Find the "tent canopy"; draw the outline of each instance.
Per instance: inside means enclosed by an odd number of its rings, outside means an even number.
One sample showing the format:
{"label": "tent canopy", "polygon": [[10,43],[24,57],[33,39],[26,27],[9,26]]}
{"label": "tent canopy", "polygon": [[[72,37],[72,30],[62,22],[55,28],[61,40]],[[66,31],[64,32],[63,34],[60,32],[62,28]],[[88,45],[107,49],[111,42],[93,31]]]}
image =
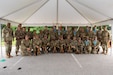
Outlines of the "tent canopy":
{"label": "tent canopy", "polygon": [[58,23],[60,26],[60,24],[65,25],[86,25],[109,24],[113,23],[113,0],[0,0],[0,18],[1,22],[9,21],[15,23],[22,23],[24,25],[53,25]]}

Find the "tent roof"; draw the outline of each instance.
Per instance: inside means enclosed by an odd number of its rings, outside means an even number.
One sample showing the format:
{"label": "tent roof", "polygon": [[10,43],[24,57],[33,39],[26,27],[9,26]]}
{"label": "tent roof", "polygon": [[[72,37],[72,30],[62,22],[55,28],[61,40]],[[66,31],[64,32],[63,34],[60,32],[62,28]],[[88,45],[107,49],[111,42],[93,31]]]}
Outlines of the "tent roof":
{"label": "tent roof", "polygon": [[57,23],[59,23],[63,25],[86,25],[103,24],[108,24],[113,23],[113,9],[112,11],[113,5],[113,0],[0,0],[0,17],[1,21],[5,20],[7,21],[11,21],[17,23],[21,23],[25,25],[53,25]]}

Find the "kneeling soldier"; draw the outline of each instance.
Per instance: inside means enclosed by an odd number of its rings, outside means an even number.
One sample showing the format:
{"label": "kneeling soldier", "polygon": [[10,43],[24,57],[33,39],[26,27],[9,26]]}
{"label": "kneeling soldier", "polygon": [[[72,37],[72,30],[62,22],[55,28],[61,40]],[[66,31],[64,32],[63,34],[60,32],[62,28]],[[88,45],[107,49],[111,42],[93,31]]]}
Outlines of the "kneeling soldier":
{"label": "kneeling soldier", "polygon": [[65,45],[65,39],[64,41],[63,36],[61,36],[59,41],[60,49],[60,53],[64,53]]}
{"label": "kneeling soldier", "polygon": [[31,55],[31,41],[30,41],[28,36],[26,34],[25,39],[22,40],[21,45],[21,51],[23,56],[26,56]]}
{"label": "kneeling soldier", "polygon": [[98,41],[96,36],[95,36],[93,41],[92,42],[92,53],[95,54],[97,53],[98,55],[99,49],[99,41]]}
{"label": "kneeling soldier", "polygon": [[35,35],[33,41],[33,45],[34,55],[36,55],[39,54],[37,55],[41,54],[40,50],[41,46],[41,40],[40,40],[38,35]]}
{"label": "kneeling soldier", "polygon": [[73,39],[70,44],[71,46],[72,51],[76,53],[78,53],[78,50],[76,37],[73,37]]}
{"label": "kneeling soldier", "polygon": [[68,35],[66,40],[65,41],[66,45],[66,49],[68,53],[71,53],[72,52],[71,48],[71,44],[70,46],[71,42],[70,35]]}
{"label": "kneeling soldier", "polygon": [[78,45],[78,50],[77,54],[79,54],[83,52],[84,43],[83,42],[79,36],[78,40],[78,44],[77,47]]}
{"label": "kneeling soldier", "polygon": [[85,48],[84,49],[85,53],[86,53],[90,54],[92,50],[91,46],[91,42],[87,36],[86,39],[84,42]]}
{"label": "kneeling soldier", "polygon": [[42,40],[42,45],[43,51],[44,53],[48,53],[47,47],[48,47],[50,43],[49,42],[48,37],[47,39],[47,35],[46,34]]}

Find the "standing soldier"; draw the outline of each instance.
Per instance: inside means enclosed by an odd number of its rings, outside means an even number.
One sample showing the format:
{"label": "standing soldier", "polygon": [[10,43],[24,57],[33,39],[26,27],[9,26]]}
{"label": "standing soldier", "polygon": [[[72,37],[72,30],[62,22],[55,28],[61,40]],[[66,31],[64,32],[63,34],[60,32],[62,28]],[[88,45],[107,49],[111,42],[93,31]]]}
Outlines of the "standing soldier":
{"label": "standing soldier", "polygon": [[99,27],[99,30],[97,32],[97,38],[100,43],[101,46],[102,38],[102,27]]}
{"label": "standing soldier", "polygon": [[77,28],[74,28],[73,33],[73,37],[76,37],[77,35]]}
{"label": "standing soldier", "polygon": [[96,36],[97,34],[97,29],[95,25],[93,28],[94,35]]}
{"label": "standing soldier", "polygon": [[26,27],[23,27],[22,30],[22,34],[21,38],[24,39],[25,39],[25,36],[27,32],[26,31]]}
{"label": "standing soldier", "polygon": [[22,38],[21,35],[22,37],[22,32],[20,24],[19,24],[16,31],[15,31],[16,43],[16,53],[15,51],[16,55],[17,56],[18,56],[19,46],[20,48]]}
{"label": "standing soldier", "polygon": [[12,40],[14,39],[13,33],[13,30],[11,28],[11,24],[9,22],[7,25],[3,30],[3,36],[5,44],[6,50],[6,54],[7,58],[13,57],[11,55],[12,44]]}
{"label": "standing soldier", "polygon": [[41,40],[40,40],[38,35],[35,35],[33,41],[33,45],[34,55],[36,55],[39,54],[37,55],[41,54],[40,49],[42,44]]}
{"label": "standing soldier", "polygon": [[93,41],[92,42],[92,53],[94,54],[98,54],[99,50],[99,41],[98,41],[96,36],[95,36]]}
{"label": "standing soldier", "polygon": [[89,31],[89,27],[87,25],[85,30],[86,36],[88,36]]}
{"label": "standing soldier", "polygon": [[94,32],[93,32],[91,27],[89,27],[89,31],[88,36],[91,41],[92,39],[92,37],[93,39],[95,35]]}
{"label": "standing soldier", "polygon": [[91,42],[87,36],[86,39],[84,42],[84,48],[85,46],[84,51],[84,52],[90,54],[92,50],[91,43]]}
{"label": "standing soldier", "polygon": [[25,39],[22,40],[21,45],[21,53],[23,56],[27,56],[31,55],[31,50],[32,46],[31,45],[31,41],[29,39],[28,35],[25,35]]}
{"label": "standing soldier", "polygon": [[29,37],[30,40],[33,39],[33,35],[31,31],[30,32],[30,27],[28,27],[28,31],[26,33]]}
{"label": "standing soldier", "polygon": [[108,31],[107,32],[107,28],[108,27],[104,26],[104,30],[102,32],[102,43],[103,53],[105,54],[109,53],[108,52],[107,44],[110,38],[110,35]]}

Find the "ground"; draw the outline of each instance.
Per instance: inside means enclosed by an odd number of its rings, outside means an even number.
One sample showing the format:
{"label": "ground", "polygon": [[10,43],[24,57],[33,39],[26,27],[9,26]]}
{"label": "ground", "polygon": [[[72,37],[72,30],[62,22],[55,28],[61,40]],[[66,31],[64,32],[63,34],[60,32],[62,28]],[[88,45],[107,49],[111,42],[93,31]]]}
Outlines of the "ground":
{"label": "ground", "polygon": [[[79,55],[71,53],[66,53],[62,54],[58,53],[53,54],[49,53],[50,54],[45,54],[38,56],[24,56],[26,57],[20,56],[15,56],[14,52],[15,48],[13,46],[13,51],[12,55],[15,57],[8,59],[5,58],[6,61],[4,62],[0,62],[0,75],[113,75],[113,56],[109,55],[97,54],[81,54]],[[2,68],[5,67],[7,68]],[[19,70],[17,69],[20,68]],[[4,54],[4,51],[3,52]],[[4,56],[3,57],[4,59]]]}

